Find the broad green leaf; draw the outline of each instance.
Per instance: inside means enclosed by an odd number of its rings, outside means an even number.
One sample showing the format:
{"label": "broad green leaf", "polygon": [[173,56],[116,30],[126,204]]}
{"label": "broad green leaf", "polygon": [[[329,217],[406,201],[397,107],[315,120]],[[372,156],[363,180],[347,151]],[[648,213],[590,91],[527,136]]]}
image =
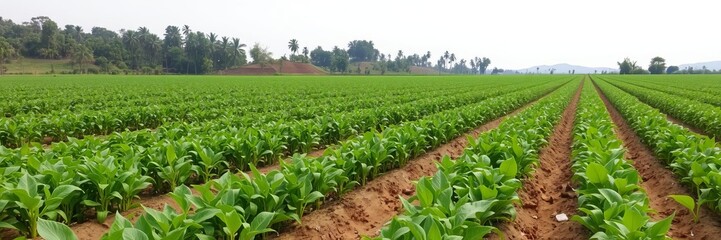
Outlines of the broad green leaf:
{"label": "broad green leaf", "polygon": [[590,183],[597,184],[604,183],[609,180],[608,179],[608,173],[604,166],[594,162],[589,164],[586,169],[586,175]]}
{"label": "broad green leaf", "polygon": [[689,196],[685,195],[670,195],[669,197],[688,209],[692,212],[695,212],[695,202],[693,198]]}
{"label": "broad green leaf", "polygon": [[499,171],[504,175],[508,177],[515,177],[517,173],[518,169],[517,163],[516,163],[515,159],[511,158],[505,160],[500,164]]}
{"label": "broad green leaf", "polygon": [[37,226],[37,230],[39,235],[46,240],[77,240],[77,237],[69,227],[61,223],[56,222],[42,219],[38,219]]}
{"label": "broad green leaf", "polygon": [[137,229],[132,228],[128,228],[123,230],[123,235],[122,233],[123,240],[149,240],[148,236],[143,232]]}

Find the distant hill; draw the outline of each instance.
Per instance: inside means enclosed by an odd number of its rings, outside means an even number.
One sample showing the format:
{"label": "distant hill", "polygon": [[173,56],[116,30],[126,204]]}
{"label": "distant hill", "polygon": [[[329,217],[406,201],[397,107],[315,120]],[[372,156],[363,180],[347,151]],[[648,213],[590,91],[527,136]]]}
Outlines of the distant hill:
{"label": "distant hill", "polygon": [[[555,69],[554,74],[568,74],[570,70],[572,73],[575,69],[575,74],[600,73],[604,71],[611,72],[617,72],[618,70],[613,68],[601,67],[590,67],[561,63],[563,64],[547,65],[543,65],[535,66],[527,68],[515,70],[510,70],[511,72],[516,71],[520,74],[531,73],[535,73],[538,71],[539,73],[546,74],[550,73],[550,69]],[[509,70],[506,70],[507,73]]]}
{"label": "distant hill", "polygon": [[302,63],[287,61],[283,61],[283,64],[278,63],[262,65],[258,64],[253,64],[221,71],[220,74],[225,75],[273,75],[277,74],[318,75],[325,75],[328,73],[323,70],[311,64],[307,63]]}
{"label": "distant hill", "polygon": [[686,64],[679,65],[680,69],[685,69],[689,67],[693,67],[694,69],[699,70],[703,68],[704,66],[709,70],[721,70],[721,61],[713,61],[709,62],[702,62],[698,63]]}

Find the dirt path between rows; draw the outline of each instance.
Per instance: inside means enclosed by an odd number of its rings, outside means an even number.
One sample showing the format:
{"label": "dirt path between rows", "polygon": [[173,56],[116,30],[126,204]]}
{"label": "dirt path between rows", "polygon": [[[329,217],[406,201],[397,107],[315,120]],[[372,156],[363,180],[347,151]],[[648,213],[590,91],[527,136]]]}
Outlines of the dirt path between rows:
{"label": "dirt path between rows", "polygon": [[633,161],[634,166],[642,177],[641,187],[647,192],[651,206],[657,213],[651,215],[653,219],[658,220],[668,216],[675,211],[676,215],[668,235],[675,239],[718,239],[721,235],[721,223],[718,214],[714,214],[706,208],[702,209],[699,223],[693,223],[693,215],[683,207],[666,196],[674,194],[683,194],[694,196],[686,187],[680,185],[673,172],[666,168],[661,161],[657,159],[652,151],[645,145],[623,117],[597,86],[595,86],[615,124],[615,131],[622,141],[624,146],[627,150],[626,158]]}
{"label": "dirt path between rows", "polygon": [[391,171],[373,180],[366,185],[347,194],[338,201],[333,202],[322,208],[305,215],[302,219],[302,225],[294,224],[282,230],[276,239],[358,239],[364,236],[374,236],[378,235],[382,227],[395,216],[402,213],[403,209],[398,196],[407,198],[415,193],[415,186],[413,182],[424,176],[432,176],[437,170],[435,162],[447,155],[454,159],[460,157],[468,143],[468,136],[477,137],[482,133],[497,128],[503,120],[524,110],[539,100],[535,100],[508,114],[485,124],[449,142],[410,161],[406,166]]}
{"label": "dirt path between rows", "polygon": [[515,221],[500,224],[499,229],[506,234],[507,239],[579,239],[588,238],[587,230],[580,224],[572,221],[558,222],[555,218],[556,214],[565,213],[570,218],[577,210],[577,198],[571,184],[572,172],[571,150],[573,138],[573,129],[576,111],[583,84],[582,82],[576,93],[550,137],[548,145],[539,152],[540,166],[523,184],[523,188],[519,192],[519,196],[523,204],[517,207],[517,217]]}

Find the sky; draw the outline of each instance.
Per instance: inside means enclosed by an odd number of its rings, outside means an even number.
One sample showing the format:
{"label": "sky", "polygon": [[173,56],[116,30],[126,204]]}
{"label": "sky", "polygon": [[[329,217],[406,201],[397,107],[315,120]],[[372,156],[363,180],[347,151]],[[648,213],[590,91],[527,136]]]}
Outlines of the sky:
{"label": "sky", "polygon": [[433,64],[445,50],[456,54],[458,58],[489,57],[494,68],[519,69],[536,65],[564,63],[594,67],[617,67],[616,62],[628,57],[645,66],[654,55],[664,57],[669,65],[721,60],[721,22],[718,17],[721,10],[721,1],[703,0],[670,1],[664,0],[492,0],[452,0],[438,1],[374,0],[354,1],[332,0],[259,0],[255,1],[207,0],[200,1],[178,0],[125,0],[121,1],[91,0],[1,0],[0,16],[21,23],[35,16],[48,16],[62,26],[68,24],[79,25],[89,32],[92,27],[99,26],[117,31],[145,26],[161,37],[167,25],[189,25],[192,30],[239,38],[249,46],[258,43],[269,48],[276,58],[290,53],[286,42],[294,38],[312,51],[317,45],[329,50],[334,46],[345,48],[350,40],[372,40],[382,53],[395,55],[400,49],[406,54],[431,52]]}

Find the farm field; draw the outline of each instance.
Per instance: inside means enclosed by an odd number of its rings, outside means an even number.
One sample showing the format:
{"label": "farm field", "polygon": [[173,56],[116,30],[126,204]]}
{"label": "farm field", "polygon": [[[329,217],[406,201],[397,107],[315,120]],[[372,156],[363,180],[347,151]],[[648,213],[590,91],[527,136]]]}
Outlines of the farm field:
{"label": "farm field", "polygon": [[606,239],[713,239],[721,235],[721,148],[717,139],[721,138],[721,77],[714,75],[623,76],[619,75],[513,75],[505,76],[281,76],[255,77],[199,76],[1,76],[0,82],[0,238],[93,239]]}

